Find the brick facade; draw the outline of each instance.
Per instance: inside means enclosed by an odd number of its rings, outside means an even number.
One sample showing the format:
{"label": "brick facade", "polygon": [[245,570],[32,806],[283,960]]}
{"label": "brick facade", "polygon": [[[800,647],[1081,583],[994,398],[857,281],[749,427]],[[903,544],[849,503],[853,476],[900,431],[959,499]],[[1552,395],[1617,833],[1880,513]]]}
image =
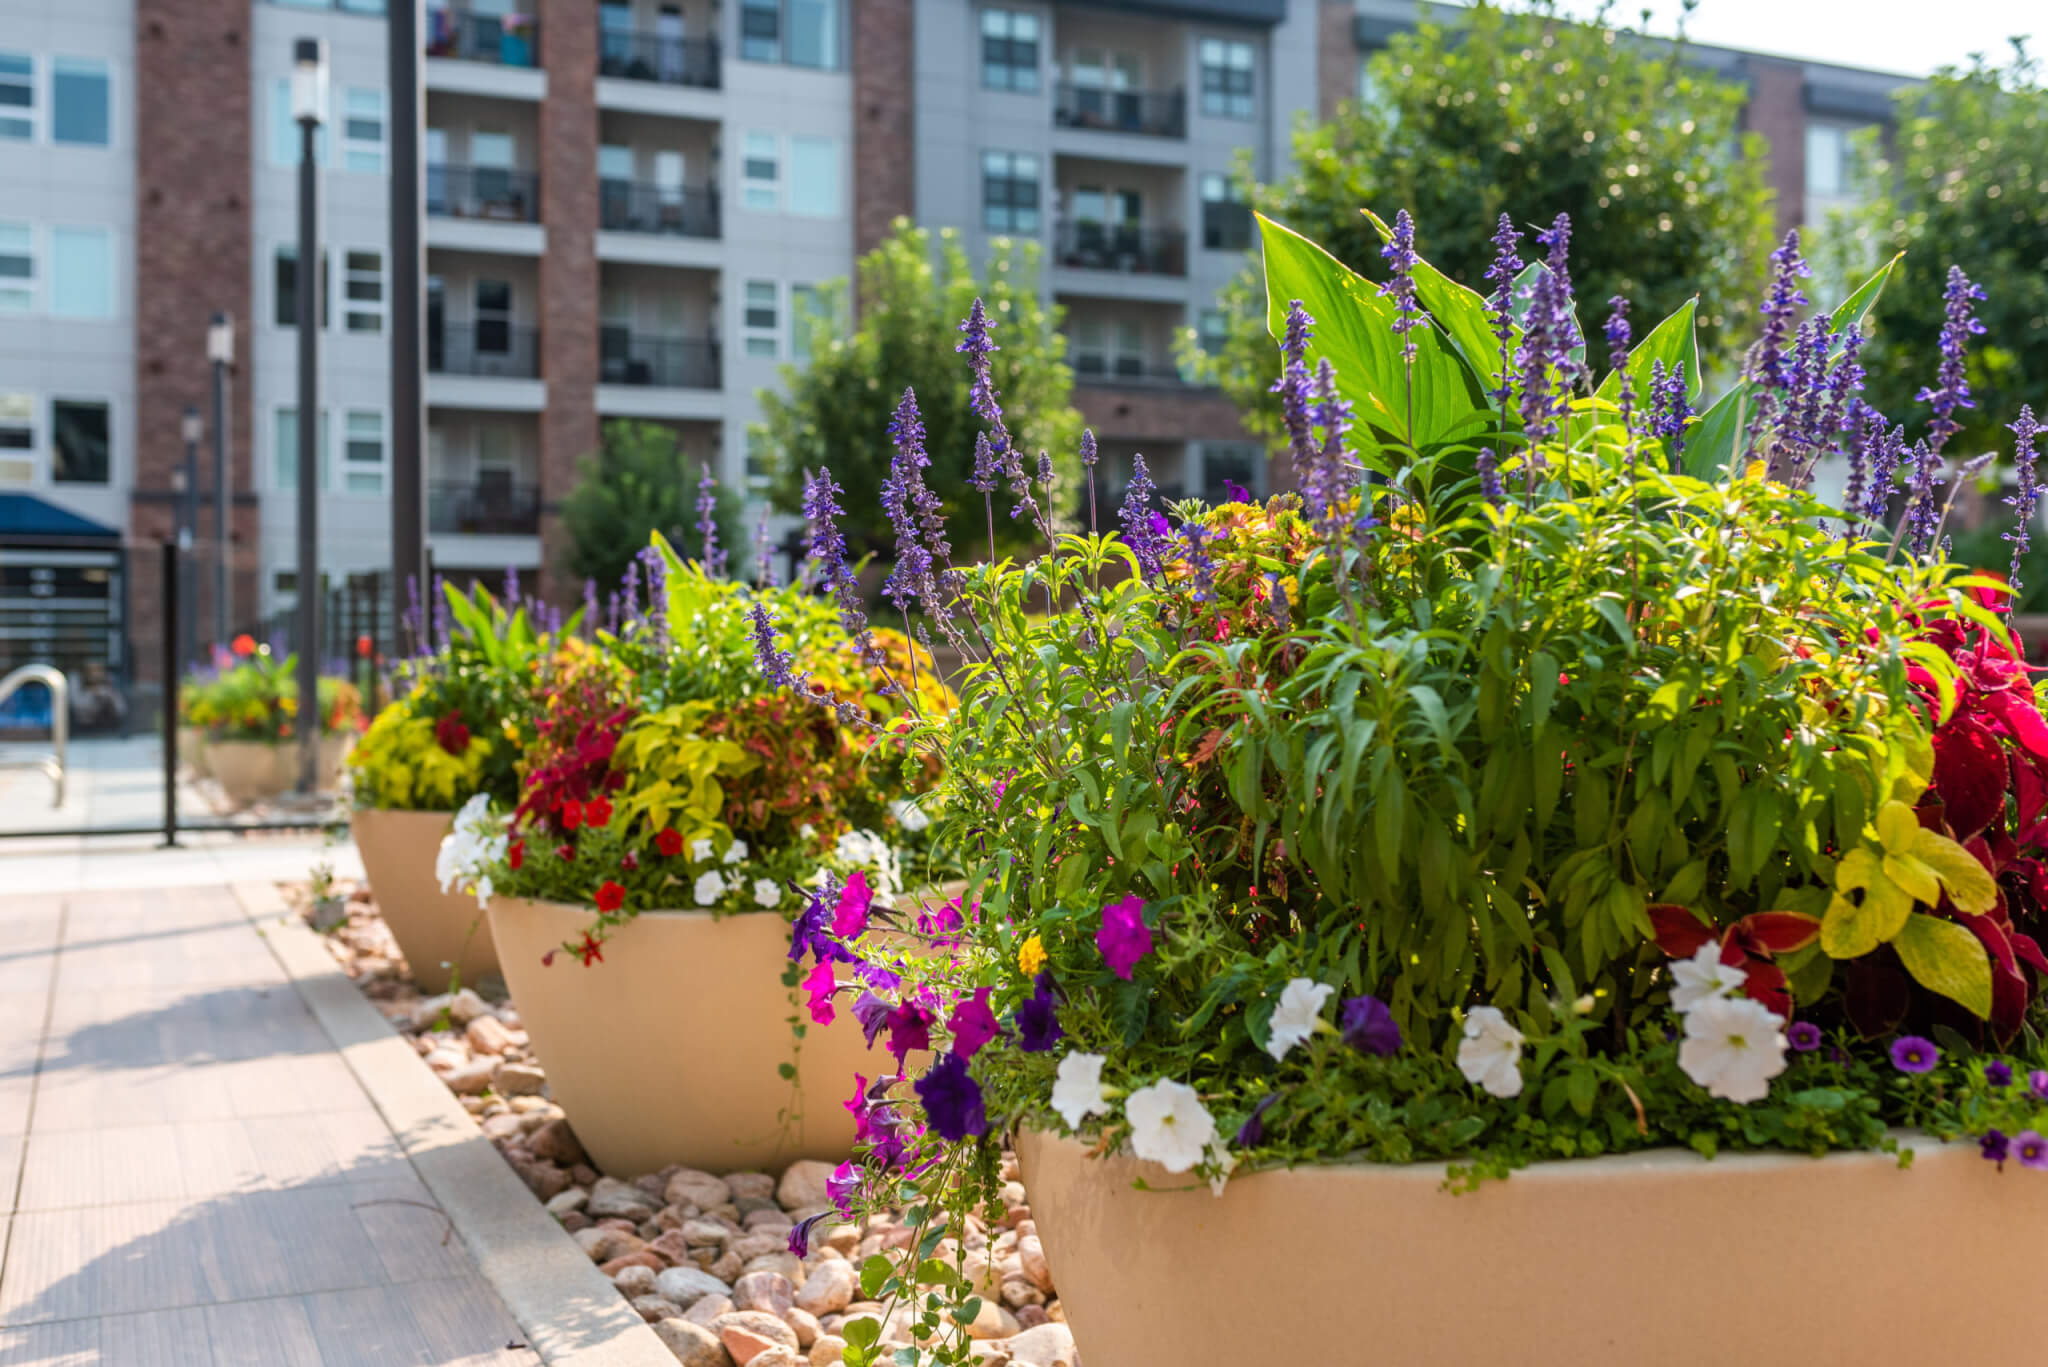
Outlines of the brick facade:
{"label": "brick facade", "polygon": [[1318,117],[1329,119],[1342,101],[1355,97],[1358,91],[1361,54],[1354,33],[1355,6],[1348,0],[1315,0],[1318,5],[1317,53]]}
{"label": "brick facade", "polygon": [[914,114],[914,0],[852,0],[851,60],[853,81],[854,249],[857,256],[870,250],[886,237],[895,218],[915,216]]}
{"label": "brick facade", "polygon": [[539,115],[539,194],[548,247],[539,264],[540,362],[549,400],[539,422],[542,591],[550,600],[567,605],[581,590],[559,568],[567,550],[558,509],[576,479],[579,462],[596,449],[600,437],[595,392],[599,371],[599,268],[595,247],[599,210],[595,165],[600,132],[595,90],[598,31],[587,0],[541,0],[538,7],[549,87]]}
{"label": "brick facade", "polygon": [[[253,121],[248,48],[250,10],[247,0],[136,0],[134,124],[137,190],[134,267],[136,376],[135,467],[130,519],[129,635],[138,681],[156,681],[161,674],[162,616],[159,545],[175,534],[175,506],[165,497],[184,458],[180,419],[188,405],[210,412],[211,371],[204,346],[212,314],[225,309],[237,322],[237,354],[246,371],[230,388],[231,478],[236,491],[250,490],[252,413],[246,373],[252,308],[250,187]],[[234,588],[238,622],[253,621],[256,606],[257,510],[252,500],[238,499],[231,520],[236,546]],[[210,555],[203,555],[198,598],[201,642],[211,635],[213,584]],[[202,495],[211,494],[210,433],[200,463]],[[202,497],[201,550],[212,536],[211,498]]]}
{"label": "brick facade", "polygon": [[1805,158],[1805,132],[1807,117],[1804,103],[1805,75],[1801,64],[1753,56],[1744,59],[1744,69],[1750,80],[1750,96],[1743,115],[1745,129],[1762,135],[1769,142],[1767,182],[1776,195],[1777,232],[1779,236],[1800,226],[1804,217],[1806,177]]}
{"label": "brick facade", "polygon": [[1235,406],[1219,392],[1171,386],[1153,387],[1080,384],[1073,389],[1073,402],[1100,439],[1137,442],[1240,441],[1246,439]]}

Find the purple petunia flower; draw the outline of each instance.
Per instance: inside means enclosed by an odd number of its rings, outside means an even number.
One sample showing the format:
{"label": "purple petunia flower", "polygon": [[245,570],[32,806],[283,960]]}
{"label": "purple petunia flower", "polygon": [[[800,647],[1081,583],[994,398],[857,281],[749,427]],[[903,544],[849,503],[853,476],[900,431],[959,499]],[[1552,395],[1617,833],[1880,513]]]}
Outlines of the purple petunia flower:
{"label": "purple petunia flower", "polygon": [[969,1136],[987,1133],[988,1125],[981,1089],[970,1075],[966,1059],[955,1053],[943,1054],[913,1086],[923,1105],[932,1130],[948,1143],[958,1143]]}
{"label": "purple petunia flower", "polygon": [[1258,1101],[1249,1115],[1237,1131],[1234,1141],[1236,1147],[1243,1148],[1255,1147],[1264,1141],[1264,1115],[1279,1099],[1279,1093],[1269,1093]]}
{"label": "purple petunia flower", "polygon": [[2028,1078],[2028,1089],[2031,1096],[2037,1101],[2048,1102],[2048,1069],[2037,1069],[2030,1071]]}
{"label": "purple petunia flower", "polygon": [[1935,386],[1921,389],[1915,399],[1929,403],[1933,412],[1926,441],[1937,454],[1949,438],[1962,428],[1953,415],[1957,410],[1975,407],[1966,377],[1965,356],[1968,336],[1984,333],[1985,325],[1975,318],[1973,304],[1987,298],[1982,288],[1969,280],[1959,266],[1950,265],[1944,290],[1945,320],[1938,339],[1942,357]]}
{"label": "purple petunia flower", "polygon": [[899,1068],[904,1067],[909,1052],[930,1050],[930,1027],[936,1019],[935,1013],[921,1002],[907,999],[898,1003],[886,1016],[885,1025],[889,1033],[888,1050],[896,1058]]}
{"label": "purple petunia flower", "polygon": [[1019,1037],[1019,1048],[1025,1052],[1047,1052],[1065,1033],[1057,1020],[1055,988],[1050,971],[1041,971],[1034,981],[1034,995],[1019,1005],[1014,1021]]}
{"label": "purple petunia flower", "polygon": [[1919,1036],[1902,1036],[1895,1040],[1890,1049],[1890,1057],[1893,1064],[1899,1071],[1910,1074],[1924,1074],[1931,1071],[1939,1060],[1939,1051],[1931,1041]]}
{"label": "purple petunia flower", "polygon": [[813,895],[792,924],[791,945],[788,957],[791,961],[800,961],[807,953],[820,960],[828,958],[830,947],[829,935],[832,904],[822,895]]}
{"label": "purple petunia flower", "polygon": [[1103,923],[1096,937],[1096,944],[1105,961],[1118,978],[1130,980],[1134,965],[1153,949],[1152,933],[1143,920],[1144,901],[1135,894],[1130,894],[1102,908]]}
{"label": "purple petunia flower", "polygon": [[2009,1156],[2010,1148],[2010,1139],[1996,1127],[1986,1131],[1979,1139],[1980,1153],[1985,1160],[1994,1162],[2001,1168]]}
{"label": "purple petunia flower", "polygon": [[1249,489],[1233,480],[1224,479],[1226,502],[1250,504],[1253,497]]}
{"label": "purple petunia flower", "polygon": [[970,1059],[990,1040],[1003,1032],[988,1004],[991,988],[983,985],[972,994],[960,999],[948,1023],[955,1052],[965,1059]]}
{"label": "purple petunia flower", "polygon": [[1822,1033],[1818,1026],[1809,1021],[1797,1021],[1788,1026],[1785,1032],[1788,1044],[1796,1052],[1815,1052],[1821,1047],[1823,1040]]}
{"label": "purple petunia flower", "polygon": [[868,1047],[872,1048],[876,1038],[887,1023],[892,1009],[888,1002],[871,991],[861,993],[851,1010],[862,1028]]}
{"label": "purple petunia flower", "polygon": [[1390,1056],[1401,1048],[1402,1034],[1387,1005],[1372,995],[1363,995],[1343,1001],[1339,1017],[1339,1032],[1344,1042],[1361,1053],[1378,1056]]}
{"label": "purple petunia flower", "polygon": [[2034,1170],[2048,1170],[2048,1140],[2034,1130],[2025,1130],[2012,1139],[2013,1156],[2023,1168]]}
{"label": "purple petunia flower", "polygon": [[791,1254],[799,1258],[808,1256],[810,1236],[815,1227],[833,1213],[827,1210],[807,1217],[793,1226],[786,1242],[786,1247]]}
{"label": "purple petunia flower", "polygon": [[1992,1060],[1985,1064],[1983,1070],[1984,1081],[1991,1087],[2001,1089],[2009,1086],[2013,1079],[2013,1072],[2009,1065],[1999,1060]]}
{"label": "purple petunia flower", "polygon": [[860,1170],[853,1162],[841,1162],[828,1177],[826,1183],[827,1195],[842,1218],[851,1219],[853,1211],[853,1200],[857,1196],[860,1185]]}

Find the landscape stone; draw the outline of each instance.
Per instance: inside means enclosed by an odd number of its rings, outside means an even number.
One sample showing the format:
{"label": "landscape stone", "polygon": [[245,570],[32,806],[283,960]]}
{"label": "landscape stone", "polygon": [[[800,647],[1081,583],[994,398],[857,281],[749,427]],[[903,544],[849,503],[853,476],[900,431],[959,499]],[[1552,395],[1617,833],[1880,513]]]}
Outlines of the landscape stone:
{"label": "landscape stone", "polygon": [[[528,1146],[536,1156],[569,1168],[587,1164],[587,1156],[566,1119],[557,1117],[547,1120],[533,1130],[528,1138]],[[576,1179],[578,1185],[592,1187],[597,1179],[594,1171],[586,1181],[582,1173],[572,1171],[570,1175]]]}
{"label": "landscape stone", "polygon": [[810,1269],[803,1286],[797,1289],[794,1298],[795,1306],[818,1316],[844,1311],[852,1301],[857,1289],[857,1277],[851,1265],[840,1259],[824,1259]]}
{"label": "landscape stone", "polygon": [[727,1353],[718,1336],[708,1329],[683,1318],[671,1318],[654,1322],[653,1327],[655,1333],[684,1367],[729,1367]]}
{"label": "landscape stone", "polygon": [[509,1097],[525,1096],[539,1093],[547,1083],[544,1071],[536,1065],[520,1062],[502,1062],[494,1069],[492,1086],[494,1091]]}
{"label": "landscape stone", "polygon": [[668,1203],[695,1206],[699,1211],[729,1203],[733,1195],[725,1180],[708,1173],[688,1168],[677,1171],[668,1178],[663,1192]]}
{"label": "landscape stone", "polygon": [[1006,1342],[1012,1359],[1020,1367],[1078,1367],[1079,1357],[1071,1331],[1062,1323],[1049,1323],[1020,1332]]}
{"label": "landscape stone", "polygon": [[790,1165],[781,1176],[775,1191],[776,1198],[784,1209],[793,1211],[819,1208],[831,1204],[831,1198],[827,1184],[835,1165],[817,1160],[798,1160]]}
{"label": "landscape stone", "polygon": [[684,1265],[666,1269],[657,1273],[654,1284],[655,1293],[667,1297],[687,1309],[706,1296],[727,1297],[731,1291],[729,1284],[692,1266]]}
{"label": "landscape stone", "polygon": [[778,1273],[762,1271],[749,1273],[743,1276],[733,1285],[732,1296],[736,1307],[743,1311],[762,1311],[782,1318],[793,1306],[794,1288],[788,1278]]}
{"label": "landscape stone", "polygon": [[712,1327],[738,1367],[749,1367],[755,1358],[775,1347],[785,1348],[794,1356],[798,1347],[794,1331],[776,1316],[756,1311],[737,1310],[719,1318]]}

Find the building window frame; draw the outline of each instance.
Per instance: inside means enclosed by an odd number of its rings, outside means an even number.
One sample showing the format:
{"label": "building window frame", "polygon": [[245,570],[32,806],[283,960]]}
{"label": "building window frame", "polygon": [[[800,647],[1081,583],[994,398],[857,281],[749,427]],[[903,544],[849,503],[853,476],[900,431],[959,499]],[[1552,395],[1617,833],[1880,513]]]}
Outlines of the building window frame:
{"label": "building window frame", "polygon": [[[38,61],[35,53],[9,49],[0,52],[0,60],[9,64],[6,70],[0,70],[0,90],[19,94],[19,99],[0,100],[0,140],[34,143],[40,139],[43,103],[38,99]],[[22,69],[12,69],[17,62]]]}
{"label": "building window frame", "polygon": [[[389,483],[389,425],[387,412],[381,407],[361,408],[352,407],[344,411],[342,429],[342,459],[340,463],[340,486],[335,492],[352,496],[381,498],[385,496]],[[375,454],[366,458],[358,452],[373,445]]]}
{"label": "building window frame", "polygon": [[[297,488],[297,406],[293,403],[283,403],[273,406],[270,433],[272,456],[270,468],[270,485],[274,492],[295,492]],[[330,410],[324,406],[319,411],[319,425],[316,433],[318,474],[317,479],[318,491],[324,493],[329,489],[331,478],[331,453]],[[293,425],[290,443],[283,441],[283,427],[288,414]]]}
{"label": "building window frame", "polygon": [[1043,225],[1043,161],[1036,153],[984,148],[981,154],[982,190],[982,226],[984,231],[1001,235],[1036,237],[1041,234]]}
{"label": "building window frame", "polygon": [[[95,487],[109,487],[114,483],[115,447],[115,406],[110,398],[69,395],[53,395],[49,400],[47,469],[49,483]],[[59,458],[64,429],[58,411],[60,406],[82,409],[97,409],[104,427],[98,478],[73,478],[59,473]]]}
{"label": "building window frame", "polygon": [[1200,85],[1200,111],[1205,116],[1249,121],[1257,118],[1256,91],[1257,48],[1248,39],[1212,37],[1201,37],[1197,44]]}
{"label": "building window frame", "polygon": [[781,282],[773,279],[750,278],[743,281],[741,293],[743,352],[748,358],[775,360],[782,356],[782,321],[787,312],[783,303]]}
{"label": "building window frame", "polygon": [[[745,61],[792,66],[810,70],[837,71],[846,68],[846,5],[843,0],[740,0],[738,57]],[[810,45],[811,29],[815,29],[817,52],[798,55]]]}
{"label": "building window frame", "polygon": [[38,416],[42,411],[40,396],[33,391],[0,388],[0,461],[26,461],[32,472],[39,463],[40,450]]}
{"label": "building window frame", "polygon": [[384,254],[381,248],[350,247],[343,250],[344,270],[343,289],[343,331],[358,335],[381,335],[384,331],[387,305],[385,283]]}
{"label": "building window frame", "polygon": [[[47,286],[44,311],[50,317],[94,321],[110,320],[120,316],[119,255],[115,232],[111,227],[99,224],[52,224],[47,235]],[[81,239],[89,236],[97,238],[103,248],[102,269],[97,276],[104,293],[104,305],[83,309],[74,307],[70,301],[60,296],[61,278],[59,259],[67,239]]]}
{"label": "building window frame", "polygon": [[1202,245],[1207,250],[1230,251],[1246,251],[1252,246],[1252,215],[1241,189],[1230,174],[1218,172],[1204,172],[1200,177],[1199,184],[1202,207]]}
{"label": "building window frame", "polygon": [[344,89],[341,115],[342,161],[345,170],[382,176],[386,169],[389,104],[385,90],[381,87],[350,86]]}
{"label": "building window frame", "polygon": [[981,10],[979,29],[981,76],[983,89],[1024,94],[1036,94],[1042,89],[1043,23],[1038,12],[989,5]]}
{"label": "building window frame", "polygon": [[[109,148],[115,145],[115,131],[118,126],[113,63],[104,57],[53,55],[48,62],[49,113],[47,127],[50,141],[53,145],[74,148]],[[66,79],[97,80],[99,100],[97,112],[97,137],[64,136],[64,122],[58,99],[59,82]]]}
{"label": "building window frame", "polygon": [[0,220],[0,229],[19,233],[19,245],[0,245],[0,261],[12,262],[18,259],[26,262],[25,273],[16,274],[11,267],[0,271],[0,301],[19,295],[19,306],[6,302],[0,303],[0,316],[28,316],[38,313],[42,267],[38,244],[37,226],[28,220]]}
{"label": "building window frame", "polygon": [[[792,134],[787,138],[783,158],[789,169],[787,179],[788,189],[784,198],[786,213],[793,217],[835,220],[845,218],[844,172],[845,146],[840,138],[819,134]],[[801,196],[811,193],[798,191],[799,184],[821,184],[825,177],[821,173],[827,164],[830,169],[830,204],[815,206]],[[800,152],[804,166],[799,166]]]}
{"label": "building window frame", "polygon": [[[279,242],[273,247],[271,276],[273,293],[272,326],[288,331],[296,328],[296,242]],[[331,328],[333,312],[331,305],[332,279],[329,248],[322,247],[320,267],[321,277],[317,289],[321,314],[320,326],[323,331]],[[287,283],[284,270],[289,261],[293,277]]]}
{"label": "building window frame", "polygon": [[743,155],[740,160],[742,186],[741,203],[749,212],[774,213],[781,211],[783,200],[784,166],[786,159],[781,134],[753,130],[742,134]]}

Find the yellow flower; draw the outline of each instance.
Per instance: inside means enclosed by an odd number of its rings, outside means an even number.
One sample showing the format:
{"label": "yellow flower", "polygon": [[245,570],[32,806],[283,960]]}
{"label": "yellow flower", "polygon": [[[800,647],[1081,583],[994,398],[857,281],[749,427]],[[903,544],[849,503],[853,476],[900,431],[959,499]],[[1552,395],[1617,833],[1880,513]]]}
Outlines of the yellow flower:
{"label": "yellow flower", "polygon": [[1040,937],[1034,934],[1021,945],[1017,955],[1017,960],[1020,970],[1028,977],[1034,977],[1045,963],[1047,956]]}

